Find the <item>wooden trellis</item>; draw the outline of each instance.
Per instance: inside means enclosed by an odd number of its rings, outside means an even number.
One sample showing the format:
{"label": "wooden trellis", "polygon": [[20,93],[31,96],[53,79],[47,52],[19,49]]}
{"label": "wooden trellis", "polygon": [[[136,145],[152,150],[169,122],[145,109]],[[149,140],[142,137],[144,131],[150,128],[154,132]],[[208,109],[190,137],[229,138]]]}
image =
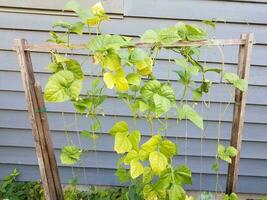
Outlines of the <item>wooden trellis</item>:
{"label": "wooden trellis", "polygon": [[[45,106],[40,85],[35,81],[30,52],[35,51],[41,52],[58,51],[64,51],[70,49],[86,49],[86,44],[77,45],[73,45],[70,47],[58,44],[46,44],[42,45],[28,44],[25,39],[16,39],[15,41],[14,50],[17,52],[25,94],[28,106],[28,110],[29,116],[32,126],[33,137],[36,145],[36,151],[41,177],[42,182],[45,192],[46,199],[51,200],[63,200],[63,194],[55,158],[53,147],[48,125],[47,116],[45,110]],[[235,147],[238,151],[238,155],[232,159],[232,163],[228,168],[226,192],[228,194],[235,192],[237,183],[240,157],[241,146],[243,133],[244,117],[246,101],[246,93],[236,89],[235,92],[235,101],[234,106],[231,139],[231,146]],[[163,46],[166,47],[182,47],[219,46],[239,45],[239,55],[237,73],[239,77],[248,81],[252,47],[254,43],[254,36],[251,32],[246,34],[242,34],[240,39],[218,40],[211,40],[188,42],[178,42],[170,46]],[[151,44],[141,43],[135,43],[135,46],[146,48],[153,46]]]}

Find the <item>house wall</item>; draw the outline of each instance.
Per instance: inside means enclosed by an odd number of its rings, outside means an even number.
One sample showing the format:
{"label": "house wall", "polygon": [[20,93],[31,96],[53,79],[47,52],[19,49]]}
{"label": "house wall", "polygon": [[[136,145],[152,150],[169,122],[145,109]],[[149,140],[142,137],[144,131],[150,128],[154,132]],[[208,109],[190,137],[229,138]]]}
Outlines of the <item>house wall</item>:
{"label": "house wall", "polygon": [[[241,33],[250,32],[255,32],[256,42],[253,51],[246,111],[238,187],[238,192],[255,193],[267,193],[267,97],[267,3],[262,0],[241,0],[237,1],[215,0],[167,0],[163,1],[155,0],[114,0],[110,1],[103,1],[112,18],[110,22],[103,24],[101,30],[106,33],[119,34],[135,37],[142,34],[146,29],[162,28],[175,24],[179,21],[201,25],[201,20],[215,18],[219,20],[216,30],[208,29],[211,38],[239,38]],[[71,21],[76,21],[71,11],[63,15],[60,10],[66,1],[58,1],[50,0],[39,2],[32,0],[23,1],[15,0],[0,0],[0,128],[0,178],[9,173],[16,167],[21,172],[20,181],[36,180],[40,178],[26,105],[19,69],[15,52],[11,49],[14,38],[25,38],[31,43],[44,43],[49,36],[48,32],[54,22],[60,19]],[[62,182],[67,183],[69,179],[75,175],[79,177],[79,184],[119,185],[117,178],[114,174],[118,157],[113,150],[113,139],[106,133],[116,120],[124,120],[132,124],[131,114],[128,110],[112,91],[106,91],[109,97],[103,106],[106,116],[98,116],[104,126],[96,145],[96,152],[91,142],[83,140],[79,143],[78,131],[89,128],[89,121],[76,115],[70,103],[56,104],[47,103],[49,122]],[[197,110],[202,113],[208,127],[202,132],[190,123],[183,122],[177,126],[174,119],[169,119],[168,137],[179,143],[181,152],[175,158],[175,164],[182,164],[187,157],[187,161],[193,172],[193,184],[187,188],[193,190],[215,190],[216,177],[212,169],[216,147],[218,127],[221,123],[220,132],[222,144],[229,144],[232,115],[232,105],[231,101],[227,112],[222,112],[230,100],[229,89],[225,84],[218,84],[218,77],[209,76],[215,83],[210,95],[211,107],[208,111],[202,102],[197,106]],[[91,149],[84,157],[83,162],[73,167],[63,166],[59,160],[60,148],[67,144],[66,131],[75,144]],[[179,93],[181,89],[177,83],[175,74],[171,73],[169,77],[166,72],[174,69],[173,64],[169,64],[168,60],[175,55],[163,51],[159,56],[157,65],[155,69],[155,75],[163,80],[169,78]],[[33,52],[32,56],[33,64],[37,79],[43,87],[50,74],[46,67],[50,60],[49,53]],[[235,71],[238,54],[238,47],[222,47],[226,71]],[[222,58],[218,48],[209,48],[202,51],[201,60],[211,66],[220,67]],[[88,60],[83,67],[87,74],[84,89],[92,79],[91,75],[96,69]],[[221,163],[220,176],[220,185],[224,191],[227,168],[226,163]],[[146,121],[138,121],[138,128],[147,138],[150,133]],[[87,35],[80,37],[74,36],[75,42],[81,43],[86,41]],[[76,55],[78,59],[83,60],[85,55],[81,52]],[[155,122],[155,130],[160,124]]]}

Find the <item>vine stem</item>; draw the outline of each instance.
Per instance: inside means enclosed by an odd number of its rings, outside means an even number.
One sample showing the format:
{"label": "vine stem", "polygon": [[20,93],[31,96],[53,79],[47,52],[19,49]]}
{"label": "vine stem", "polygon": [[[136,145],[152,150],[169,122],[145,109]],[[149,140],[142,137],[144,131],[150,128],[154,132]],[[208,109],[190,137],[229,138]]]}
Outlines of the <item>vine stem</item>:
{"label": "vine stem", "polygon": [[150,119],[150,115],[148,120],[149,124],[150,130],[151,135],[155,134],[152,132],[154,132],[153,128],[154,130],[153,125],[153,118],[151,117]]}

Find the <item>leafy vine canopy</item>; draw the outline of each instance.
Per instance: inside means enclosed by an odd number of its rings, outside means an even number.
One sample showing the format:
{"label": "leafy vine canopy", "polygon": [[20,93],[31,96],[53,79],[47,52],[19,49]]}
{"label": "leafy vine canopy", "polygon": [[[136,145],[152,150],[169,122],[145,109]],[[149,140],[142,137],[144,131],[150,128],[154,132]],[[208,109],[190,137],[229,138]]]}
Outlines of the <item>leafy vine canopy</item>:
{"label": "leafy vine canopy", "polygon": [[[180,22],[170,27],[158,30],[147,29],[138,39],[120,35],[102,34],[100,27],[101,23],[110,20],[100,2],[89,9],[81,7],[77,2],[72,0],[66,5],[65,9],[74,11],[80,17],[78,22],[58,21],[54,23],[53,28],[60,28],[61,32],[51,31],[49,42],[65,46],[71,53],[63,55],[58,52],[51,52],[52,62],[47,66],[52,74],[46,83],[45,92],[45,100],[49,102],[58,102],[71,101],[76,111],[90,120],[90,130],[81,131],[82,136],[90,140],[95,140],[100,136],[96,133],[101,131],[101,124],[98,116],[103,111],[101,106],[106,99],[105,90],[115,90],[119,100],[123,101],[132,113],[134,126],[132,131],[125,121],[116,122],[109,132],[114,138],[114,151],[121,156],[118,161],[116,174],[121,182],[130,182],[129,193],[129,198],[152,200],[157,199],[183,200],[194,198],[187,196],[183,188],[183,184],[191,184],[192,173],[189,167],[183,164],[175,166],[172,159],[179,153],[177,144],[162,134],[167,128],[168,113],[173,110],[178,127],[181,120],[189,120],[199,128],[204,129],[202,116],[195,111],[195,105],[204,98],[204,94],[209,93],[213,83],[207,78],[207,73],[214,73],[222,77],[226,82],[243,91],[247,90],[247,82],[233,73],[225,72],[223,69],[208,67],[198,60],[202,49],[198,46],[194,47],[188,46],[178,46],[177,43],[182,42],[188,43],[207,39],[207,32],[195,25]],[[94,80],[91,83],[91,88],[81,93],[83,83],[86,78],[84,70],[85,66],[72,56],[73,45],[71,39],[73,34],[90,36],[85,47],[89,56],[85,59],[91,59],[93,64],[100,67],[99,74],[93,76]],[[177,74],[178,90],[182,93],[179,97],[173,86],[173,81],[160,81],[154,74],[154,67],[158,59],[158,55],[162,49],[176,54],[176,59],[168,60],[178,68],[171,72],[165,66],[167,74],[172,73]],[[83,150],[72,144],[63,148],[61,154],[61,160],[63,164],[73,165],[81,159]],[[232,157],[237,154],[236,149],[218,144],[218,150],[216,157],[230,163]],[[136,124],[137,117],[147,121],[151,131],[151,137],[145,141]],[[155,120],[164,121],[160,130],[153,130],[153,124]],[[219,163],[216,158],[213,168],[215,172],[219,172]],[[215,22],[205,20],[205,24],[215,27]],[[201,77],[201,81],[196,81],[196,77]],[[187,101],[190,96],[194,97],[191,101]]]}

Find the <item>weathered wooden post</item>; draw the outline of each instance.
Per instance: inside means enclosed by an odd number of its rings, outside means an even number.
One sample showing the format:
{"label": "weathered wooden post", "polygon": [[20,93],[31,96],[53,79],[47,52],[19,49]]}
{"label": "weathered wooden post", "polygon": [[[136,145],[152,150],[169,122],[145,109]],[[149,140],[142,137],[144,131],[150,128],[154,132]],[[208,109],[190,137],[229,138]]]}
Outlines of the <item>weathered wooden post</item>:
{"label": "weathered wooden post", "polygon": [[[227,184],[226,189],[226,193],[229,194],[236,191],[236,187],[238,178],[239,166],[241,146],[243,135],[243,131],[245,111],[246,101],[246,96],[247,92],[243,92],[236,88],[235,93],[235,98],[233,114],[232,128],[231,139],[231,146],[235,147],[238,151],[238,155],[232,158],[232,162],[228,167]],[[241,39],[245,40],[245,44],[239,46],[239,58],[238,63],[237,74],[239,77],[248,81],[249,77],[250,62],[251,60],[252,47],[254,43],[254,36],[251,32],[247,34],[242,34]]]}
{"label": "weathered wooden post", "polygon": [[46,200],[63,200],[63,194],[57,167],[51,138],[48,125],[47,117],[45,111],[45,105],[43,100],[42,91],[40,85],[35,81],[33,69],[31,59],[30,52],[25,50],[27,43],[26,39],[16,39],[14,47],[17,53],[19,63],[21,70],[21,75],[26,98],[27,102],[29,117],[31,122],[32,128],[33,137],[35,142],[36,148],[36,153],[38,161],[41,177],[41,179],[45,193]]}

